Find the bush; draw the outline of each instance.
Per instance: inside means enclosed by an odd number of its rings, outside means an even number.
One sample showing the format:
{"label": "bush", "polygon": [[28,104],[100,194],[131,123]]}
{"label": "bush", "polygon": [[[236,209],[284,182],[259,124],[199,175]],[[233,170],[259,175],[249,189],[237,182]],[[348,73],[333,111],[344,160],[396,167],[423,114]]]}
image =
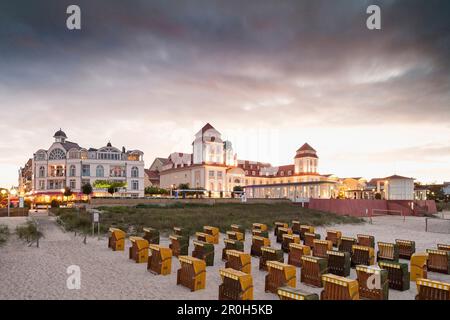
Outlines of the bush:
{"label": "bush", "polygon": [[39,232],[35,223],[29,220],[26,224],[22,225],[16,227],[16,234],[18,235],[19,239],[24,239],[28,241],[32,241],[42,237],[43,235],[40,231]]}
{"label": "bush", "polygon": [[9,229],[7,225],[0,225],[0,246],[1,246],[6,243],[10,234],[10,233]]}
{"label": "bush", "polygon": [[60,205],[59,201],[58,201],[54,199],[51,201],[51,208],[59,208],[60,206]]}
{"label": "bush", "polygon": [[88,233],[91,229],[91,224],[92,224],[91,220],[90,215],[84,212],[76,212],[72,210],[66,211],[63,209],[59,212],[58,223],[63,224],[65,229],[68,231],[82,231]]}

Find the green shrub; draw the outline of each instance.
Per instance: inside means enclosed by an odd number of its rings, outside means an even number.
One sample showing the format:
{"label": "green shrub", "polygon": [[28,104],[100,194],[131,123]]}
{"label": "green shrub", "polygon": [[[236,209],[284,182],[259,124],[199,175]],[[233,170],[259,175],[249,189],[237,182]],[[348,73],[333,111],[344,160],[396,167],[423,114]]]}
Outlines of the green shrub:
{"label": "green shrub", "polygon": [[51,202],[51,208],[59,208],[60,206],[59,200],[58,202],[56,199],[53,199]]}
{"label": "green shrub", "polygon": [[16,234],[18,235],[19,239],[23,239],[28,241],[32,241],[42,237],[43,235],[40,231],[39,232],[35,223],[29,220],[26,224],[22,225],[16,227]]}
{"label": "green shrub", "polygon": [[1,246],[6,243],[10,234],[10,233],[9,229],[7,225],[0,225],[0,246]]}

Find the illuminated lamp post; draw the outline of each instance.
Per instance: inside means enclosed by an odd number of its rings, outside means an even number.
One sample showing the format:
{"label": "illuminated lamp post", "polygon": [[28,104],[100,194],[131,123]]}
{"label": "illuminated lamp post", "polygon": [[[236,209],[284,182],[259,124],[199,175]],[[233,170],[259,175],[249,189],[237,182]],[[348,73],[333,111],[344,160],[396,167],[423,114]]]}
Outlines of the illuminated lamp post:
{"label": "illuminated lamp post", "polygon": [[10,217],[10,209],[11,195],[15,196],[17,194],[17,190],[12,188],[8,191],[4,189],[1,191],[3,195],[7,194],[8,196],[7,203],[7,207],[8,217]]}

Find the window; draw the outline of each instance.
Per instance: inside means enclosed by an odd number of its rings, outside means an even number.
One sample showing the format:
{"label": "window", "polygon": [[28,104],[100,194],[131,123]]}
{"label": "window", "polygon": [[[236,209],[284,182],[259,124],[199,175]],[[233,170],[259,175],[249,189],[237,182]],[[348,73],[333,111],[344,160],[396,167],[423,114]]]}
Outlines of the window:
{"label": "window", "polygon": [[235,178],[234,183],[239,184],[240,183],[240,179],[236,179]]}
{"label": "window", "polygon": [[249,171],[247,170],[245,170],[245,175],[248,175]]}
{"label": "window", "polygon": [[46,181],[42,180],[40,181],[39,182],[39,189],[41,190],[45,189],[45,182]]}
{"label": "window", "polygon": [[281,171],[280,175],[283,176],[284,176],[284,171]]}
{"label": "window", "polygon": [[58,160],[65,159],[65,155],[64,151],[58,148],[53,150],[52,150],[50,154],[49,155],[49,160]]}
{"label": "window", "polygon": [[39,177],[45,177],[45,168],[46,167],[43,166],[39,167]]}
{"label": "window", "polygon": [[112,166],[110,169],[110,177],[126,177],[125,168],[124,166]]}
{"label": "window", "polygon": [[82,176],[90,176],[90,165],[82,165]]}
{"label": "window", "polygon": [[137,180],[132,180],[131,183],[132,190],[139,190],[139,181]]}
{"label": "window", "polygon": [[210,170],[209,173],[209,178],[212,179],[216,176],[215,175],[214,171]]}
{"label": "window", "polygon": [[96,176],[99,177],[104,177],[104,167],[102,165],[98,165],[96,168]]}
{"label": "window", "polygon": [[131,172],[131,177],[135,178],[139,177],[139,169],[136,167],[132,167]]}
{"label": "window", "polygon": [[79,159],[80,157],[80,152],[78,151],[70,151],[69,154],[69,159]]}
{"label": "window", "polygon": [[45,160],[45,154],[44,152],[40,152],[36,154],[35,159],[37,161],[41,161]]}
{"label": "window", "polygon": [[82,179],[81,184],[83,186],[89,184],[90,184],[90,180],[88,179]]}
{"label": "window", "polygon": [[52,177],[60,177],[64,176],[65,172],[64,171],[64,167],[59,165],[57,166],[51,166],[49,167],[50,173],[49,175]]}
{"label": "window", "polygon": [[217,177],[218,179],[222,179],[223,175],[222,176],[222,171],[217,171]]}
{"label": "window", "polygon": [[69,181],[69,185],[70,189],[76,189],[76,180],[72,179]]}
{"label": "window", "polygon": [[72,177],[76,176],[76,169],[75,165],[71,165],[69,171],[69,175]]}
{"label": "window", "polygon": [[255,171],[252,171],[252,175],[255,176]]}
{"label": "window", "polygon": [[292,171],[290,169],[288,172],[288,175],[292,175]]}

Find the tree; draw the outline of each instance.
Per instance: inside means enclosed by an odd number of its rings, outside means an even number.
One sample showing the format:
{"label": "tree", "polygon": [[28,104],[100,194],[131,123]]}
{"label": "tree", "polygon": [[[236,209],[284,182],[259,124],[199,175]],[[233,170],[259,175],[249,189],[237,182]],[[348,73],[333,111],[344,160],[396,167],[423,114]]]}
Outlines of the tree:
{"label": "tree", "polygon": [[83,194],[87,195],[89,198],[93,191],[93,188],[91,184],[89,183],[82,185],[82,190]]}
{"label": "tree", "polygon": [[69,187],[65,187],[63,195],[66,197],[68,197],[72,196],[73,193]]}
{"label": "tree", "polygon": [[[188,183],[181,183],[180,185],[179,183],[178,189],[181,190],[186,190],[190,188]],[[182,198],[185,199],[186,197],[187,192],[186,191],[182,191]]]}
{"label": "tree", "polygon": [[169,192],[168,190],[161,188],[160,188],[156,186],[150,186],[146,188],[145,189],[145,194],[152,195],[159,195],[168,194]]}
{"label": "tree", "polygon": [[127,186],[126,182],[122,182],[106,180],[96,180],[93,185],[97,189],[106,189],[108,193],[109,193],[112,195],[118,191],[118,189],[125,187]]}
{"label": "tree", "polygon": [[243,188],[242,186],[238,185],[239,186],[234,186],[233,188],[232,197],[234,198],[236,194],[242,193],[244,189]]}
{"label": "tree", "polygon": [[377,192],[376,194],[375,192],[375,199],[380,200],[382,199],[381,193]]}
{"label": "tree", "polygon": [[68,197],[72,196],[73,192],[71,191],[70,187],[65,187],[64,190],[63,195],[66,199],[67,203],[68,201]]}

